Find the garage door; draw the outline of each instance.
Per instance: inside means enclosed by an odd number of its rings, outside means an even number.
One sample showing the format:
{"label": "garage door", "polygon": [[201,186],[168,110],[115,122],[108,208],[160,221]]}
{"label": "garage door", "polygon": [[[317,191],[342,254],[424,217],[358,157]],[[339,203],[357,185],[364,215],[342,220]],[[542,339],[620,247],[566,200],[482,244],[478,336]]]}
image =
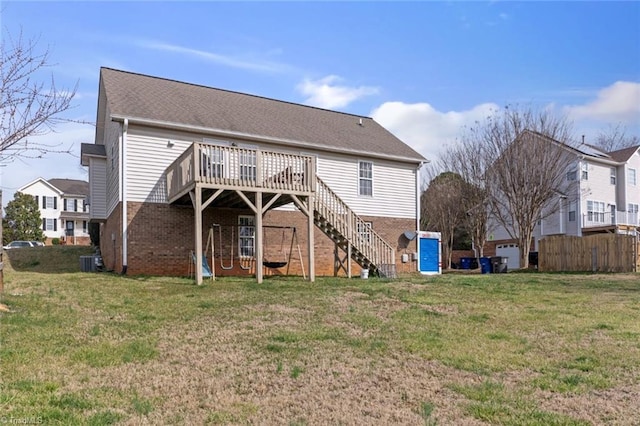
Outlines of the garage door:
{"label": "garage door", "polygon": [[508,270],[514,270],[520,268],[519,254],[519,248],[517,244],[502,244],[496,246],[496,256],[508,257],[507,266]]}

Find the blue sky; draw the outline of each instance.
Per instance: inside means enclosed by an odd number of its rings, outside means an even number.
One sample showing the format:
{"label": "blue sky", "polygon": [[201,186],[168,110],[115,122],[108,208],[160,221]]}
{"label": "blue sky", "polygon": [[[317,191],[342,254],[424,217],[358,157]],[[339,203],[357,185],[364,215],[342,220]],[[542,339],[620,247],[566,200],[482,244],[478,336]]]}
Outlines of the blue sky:
{"label": "blue sky", "polygon": [[[33,2],[3,1],[0,6],[3,41],[22,32],[24,38],[38,38],[41,49],[49,48],[52,65],[44,76],[52,73],[59,88],[78,87],[74,107],[65,116],[73,120],[95,122],[100,66],[109,67],[353,113],[371,116],[429,159],[435,159],[444,147],[453,144],[462,127],[486,116],[491,109],[517,103],[552,109],[573,121],[576,137],[585,134],[588,141],[610,125],[623,124],[630,134],[640,135],[640,2],[292,2]],[[39,177],[86,179],[86,171],[79,164],[80,143],[94,143],[94,128],[88,124],[70,123],[58,126],[56,133],[43,136],[39,141],[71,148],[75,155],[53,154],[41,159],[19,159],[0,168],[0,180],[6,205],[17,188]]]}

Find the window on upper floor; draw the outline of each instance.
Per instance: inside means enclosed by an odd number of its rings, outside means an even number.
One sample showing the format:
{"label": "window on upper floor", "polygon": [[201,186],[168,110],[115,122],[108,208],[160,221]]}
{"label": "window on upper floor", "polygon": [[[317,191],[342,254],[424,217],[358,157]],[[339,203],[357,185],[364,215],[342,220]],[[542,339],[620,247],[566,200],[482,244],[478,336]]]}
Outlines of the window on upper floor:
{"label": "window on upper floor", "polygon": [[372,196],[373,182],[373,163],[366,161],[359,161],[359,190],[358,194],[361,196]]}
{"label": "window on upper floor", "polygon": [[45,209],[57,209],[57,197],[46,196],[42,196],[42,208]]}
{"label": "window on upper floor", "polygon": [[566,180],[569,181],[573,181],[577,180],[577,172],[574,168],[574,170],[571,170],[566,173]]}
{"label": "window on upper floor", "polygon": [[628,183],[631,185],[636,186],[637,184],[637,182],[636,169],[630,168],[628,170]]}
{"label": "window on upper floor", "polygon": [[572,202],[569,204],[568,217],[568,221],[572,222],[576,221],[576,202]]}
{"label": "window on upper floor", "polygon": [[605,203],[603,202],[588,200],[587,203],[587,220],[592,222],[605,223]]}
{"label": "window on upper floor", "polygon": [[610,170],[610,184],[612,185],[616,185],[617,171],[618,170],[614,167],[611,167]]}
{"label": "window on upper floor", "polygon": [[588,163],[582,163],[581,170],[581,180],[588,180]]}

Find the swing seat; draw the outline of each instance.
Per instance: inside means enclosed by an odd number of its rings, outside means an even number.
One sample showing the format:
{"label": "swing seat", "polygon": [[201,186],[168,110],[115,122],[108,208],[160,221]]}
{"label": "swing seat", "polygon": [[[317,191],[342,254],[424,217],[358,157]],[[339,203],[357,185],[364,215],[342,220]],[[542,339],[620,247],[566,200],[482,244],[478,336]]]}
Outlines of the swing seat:
{"label": "swing seat", "polygon": [[272,269],[277,269],[283,267],[287,265],[287,262],[277,262],[273,261],[273,262],[268,261],[264,261],[263,264],[266,267]]}

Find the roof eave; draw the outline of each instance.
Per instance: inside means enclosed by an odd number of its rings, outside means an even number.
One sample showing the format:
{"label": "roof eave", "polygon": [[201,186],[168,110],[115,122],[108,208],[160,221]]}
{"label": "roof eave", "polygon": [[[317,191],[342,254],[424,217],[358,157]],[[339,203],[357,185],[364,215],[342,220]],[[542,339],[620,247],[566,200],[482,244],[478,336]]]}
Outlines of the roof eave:
{"label": "roof eave", "polygon": [[422,157],[413,157],[397,156],[366,151],[326,147],[327,146],[319,146],[313,143],[282,138],[277,138],[226,130],[165,121],[134,117],[117,114],[112,114],[110,118],[113,121],[123,122],[126,118],[129,123],[175,130],[179,130],[210,135],[235,138],[258,142],[281,144],[292,146],[329,152],[353,155],[365,155],[369,157],[393,160],[395,161],[421,165],[430,161]]}

